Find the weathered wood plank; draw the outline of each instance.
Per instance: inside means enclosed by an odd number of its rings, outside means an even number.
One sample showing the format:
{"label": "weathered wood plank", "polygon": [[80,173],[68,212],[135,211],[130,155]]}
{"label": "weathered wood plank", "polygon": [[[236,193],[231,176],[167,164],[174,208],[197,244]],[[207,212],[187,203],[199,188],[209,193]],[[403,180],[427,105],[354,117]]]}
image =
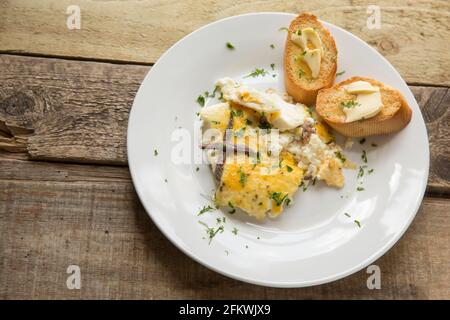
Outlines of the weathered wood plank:
{"label": "weathered wood plank", "polygon": [[[0,262],[2,269],[0,276],[0,299],[104,298],[141,299],[171,298],[274,299],[358,299],[362,298],[393,299],[450,299],[450,275],[448,271],[450,243],[450,215],[448,199],[426,198],[413,224],[396,246],[376,263],[382,270],[382,289],[371,291],[366,288],[367,275],[364,270],[345,279],[316,287],[300,289],[272,289],[251,285],[228,279],[203,267],[180,252],[158,231],[139,203],[125,167],[118,167],[62,164],[14,160],[0,160],[0,186]],[[82,290],[67,290],[66,285],[66,268],[73,263],[81,267]]]}
{"label": "weathered wood plank", "polygon": [[450,40],[450,2],[443,0],[424,1],[380,0],[375,3],[381,7],[381,30],[370,30],[366,27],[368,2],[364,0],[311,1],[257,0],[236,2],[232,0],[212,1],[165,1],[157,0],[135,1],[116,1],[113,6],[109,1],[80,0],[76,2],[81,9],[81,30],[69,30],[66,25],[68,6],[75,3],[69,1],[51,0],[34,1],[30,0],[0,1],[0,51],[4,52],[116,60],[143,63],[154,63],[162,53],[183,36],[207,23],[233,15],[258,11],[275,11],[290,12],[311,11],[321,18],[344,28],[360,37],[378,50],[390,60],[408,82],[414,83],[450,85],[450,78],[447,71],[450,67],[450,54],[447,47]]}
{"label": "weathered wood plank", "polygon": [[[0,150],[24,152],[32,159],[66,162],[102,163],[126,165],[126,130],[128,113],[138,87],[149,67],[116,64],[62,60],[0,55],[0,138]],[[411,86],[425,117],[430,138],[431,164],[429,191],[445,193],[450,193],[450,152],[448,148],[449,142],[450,93],[448,88]]]}

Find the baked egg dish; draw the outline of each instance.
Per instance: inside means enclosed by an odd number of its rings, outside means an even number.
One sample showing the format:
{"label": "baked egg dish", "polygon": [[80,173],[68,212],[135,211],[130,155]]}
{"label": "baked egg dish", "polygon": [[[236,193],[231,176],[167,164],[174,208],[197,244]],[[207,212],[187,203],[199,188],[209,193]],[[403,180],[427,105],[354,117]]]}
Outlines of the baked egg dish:
{"label": "baked egg dish", "polygon": [[293,102],[289,96],[280,94],[270,89],[263,91],[235,81],[229,77],[217,80],[216,87],[220,92],[222,102],[214,105],[203,107],[199,114],[202,121],[202,140],[201,145],[211,166],[216,186],[214,198],[217,207],[226,207],[230,213],[234,213],[237,208],[241,209],[249,215],[258,219],[277,216],[293,202],[293,196],[299,188],[305,189],[318,180],[324,181],[328,186],[339,188],[344,186],[343,167],[354,167],[344,156],[342,150],[336,143],[326,124],[305,105]]}

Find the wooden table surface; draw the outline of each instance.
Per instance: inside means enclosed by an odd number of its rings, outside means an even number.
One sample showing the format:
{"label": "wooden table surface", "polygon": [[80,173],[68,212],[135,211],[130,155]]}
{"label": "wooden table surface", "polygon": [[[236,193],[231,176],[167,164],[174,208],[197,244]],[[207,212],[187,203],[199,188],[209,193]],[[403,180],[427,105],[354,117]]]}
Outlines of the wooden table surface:
{"label": "wooden table surface", "polygon": [[[149,299],[166,298],[249,298],[298,299],[366,298],[407,299],[450,298],[450,152],[449,148],[450,92],[450,2],[445,0],[389,0],[369,1],[351,0],[287,1],[283,0],[219,1],[144,0],[140,1],[73,0],[0,0],[0,299],[107,298]],[[368,290],[366,286],[367,272],[363,270],[342,280],[320,286],[298,289],[278,289],[256,286],[229,279],[205,268],[176,249],[158,230],[142,208],[131,182],[126,160],[126,133],[128,114],[140,82],[160,55],[182,36],[209,22],[232,15],[256,11],[313,12],[323,19],[351,31],[374,47],[394,65],[408,83],[421,107],[427,126],[431,153],[431,168],[426,196],[413,223],[401,240],[376,263],[381,269],[382,290]],[[381,9],[381,29],[369,30],[366,26],[367,4],[378,4]],[[66,285],[68,265],[80,265],[82,286],[80,290],[69,290]],[[66,7],[77,3],[81,10],[81,30],[68,30]]]}

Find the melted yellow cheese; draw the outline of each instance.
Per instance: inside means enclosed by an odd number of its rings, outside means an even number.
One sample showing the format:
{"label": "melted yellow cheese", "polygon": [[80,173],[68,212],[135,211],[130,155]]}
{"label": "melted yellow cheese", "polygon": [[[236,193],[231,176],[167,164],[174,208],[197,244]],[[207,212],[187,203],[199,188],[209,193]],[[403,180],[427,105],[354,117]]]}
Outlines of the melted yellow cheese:
{"label": "melted yellow cheese", "polygon": [[[234,162],[228,158],[225,164],[222,177],[222,182],[216,192],[216,201],[219,206],[228,206],[231,204],[242,209],[258,219],[263,219],[270,209],[274,217],[282,212],[284,205],[288,202],[287,198],[291,199],[294,192],[298,189],[303,177],[303,170],[299,168],[296,164],[292,154],[285,152],[280,153],[281,168],[278,163],[267,163],[264,161],[259,164],[252,164],[249,159],[243,156],[237,157],[238,161]],[[286,199],[281,203],[275,199],[280,200]]]}

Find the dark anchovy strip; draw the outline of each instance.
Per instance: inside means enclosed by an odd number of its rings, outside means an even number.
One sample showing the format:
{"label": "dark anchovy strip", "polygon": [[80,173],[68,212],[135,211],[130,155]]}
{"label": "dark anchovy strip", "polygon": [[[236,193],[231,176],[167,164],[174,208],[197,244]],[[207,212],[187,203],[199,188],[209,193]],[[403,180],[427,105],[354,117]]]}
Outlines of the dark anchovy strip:
{"label": "dark anchovy strip", "polygon": [[[215,181],[217,185],[220,185],[223,172],[224,168],[224,164],[226,160],[226,148],[222,148],[222,161],[216,164],[214,172],[213,171],[214,175]],[[230,116],[228,124],[223,137],[223,141],[222,144],[225,145],[227,144],[227,136],[226,132],[228,129],[232,129],[234,121],[233,117],[230,109]]]}

